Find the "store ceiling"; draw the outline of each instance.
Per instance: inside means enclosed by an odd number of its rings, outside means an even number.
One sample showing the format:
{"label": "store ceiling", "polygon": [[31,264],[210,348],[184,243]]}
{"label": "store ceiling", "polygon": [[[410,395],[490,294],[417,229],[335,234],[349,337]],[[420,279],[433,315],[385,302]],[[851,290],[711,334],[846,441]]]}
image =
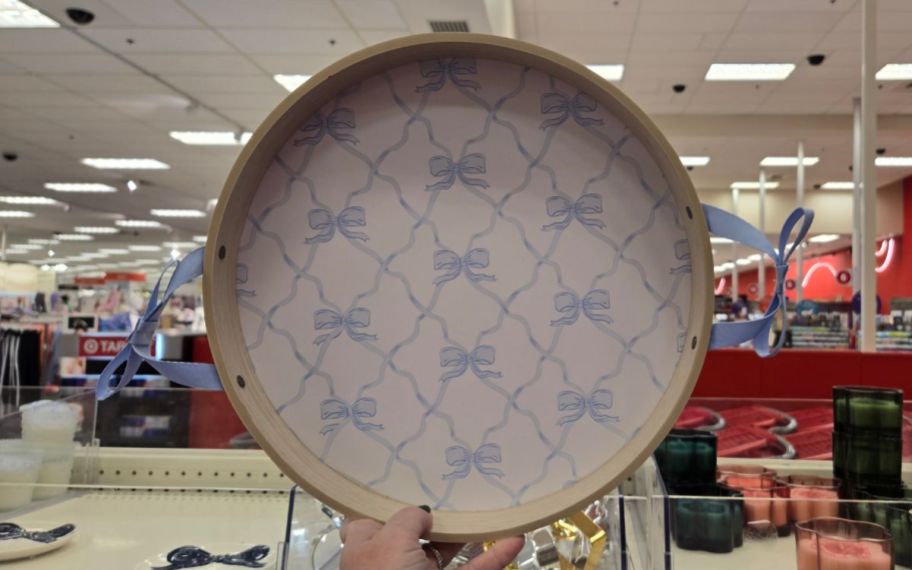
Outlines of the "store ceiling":
{"label": "store ceiling", "polygon": [[[372,43],[429,29],[428,19],[465,19],[473,32],[509,32],[489,19],[506,0],[28,0],[30,4],[65,26],[57,29],[0,29],[0,150],[18,153],[16,162],[0,161],[0,194],[44,195],[70,203],[70,208],[0,205],[0,209],[27,209],[37,213],[36,218],[7,220],[11,244],[83,226],[109,225],[118,217],[150,219],[151,208],[205,208],[218,193],[240,147],[187,146],[169,137],[171,130],[253,130],[287,92],[272,79],[273,74],[312,74],[339,57]],[[808,186],[830,180],[851,180],[851,98],[860,92],[860,0],[513,0],[516,37],[563,53],[588,64],[625,64],[625,75],[618,85],[656,119],[681,155],[710,155],[710,164],[691,173],[700,192],[726,190],[732,181],[756,179],[760,159],[768,155],[794,155],[798,139],[805,140],[806,154],[822,157],[807,173]],[[912,156],[912,86],[902,81],[881,83],[877,96],[881,123],[879,143],[889,155]],[[878,62],[912,62],[912,0],[879,1]],[[205,232],[209,218],[164,221],[170,228],[101,237],[90,243],[60,243],[62,256],[122,244],[160,244],[164,241],[186,241]],[[786,81],[762,83],[708,83],[702,78],[711,62],[789,62],[798,67]],[[83,157],[150,157],[170,164],[171,170],[133,172],[99,171],[80,164]],[[43,189],[46,182],[103,182],[119,188],[115,194],[62,194]],[[96,19],[88,25],[74,28],[64,11],[73,5],[92,11]],[[882,185],[912,173],[910,168],[878,168]],[[794,186],[794,169],[775,169],[785,190]],[[813,52],[827,55],[823,65],[813,68],[804,59]],[[124,182],[130,178],[141,181],[137,192],[125,191]],[[24,260],[45,257],[44,250],[12,258]],[[684,93],[674,93],[673,84],[686,84]],[[140,71],[160,77],[176,91]]]}

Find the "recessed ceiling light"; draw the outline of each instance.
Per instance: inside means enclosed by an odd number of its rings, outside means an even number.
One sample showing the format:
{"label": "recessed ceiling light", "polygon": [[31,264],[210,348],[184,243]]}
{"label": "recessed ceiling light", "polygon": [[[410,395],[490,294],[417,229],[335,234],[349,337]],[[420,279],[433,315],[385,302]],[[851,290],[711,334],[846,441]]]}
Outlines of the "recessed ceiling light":
{"label": "recessed ceiling light", "polygon": [[59,24],[39,11],[18,0],[0,0],[0,28],[58,28]]}
{"label": "recessed ceiling light", "polygon": [[593,65],[587,65],[587,68],[608,81],[619,81],[622,79],[624,71],[624,65],[620,64],[595,64]]}
{"label": "recessed ceiling light", "polygon": [[169,165],[156,159],[146,158],[85,158],[81,160],[82,164],[99,169],[130,170],[159,170],[170,169]]}
{"label": "recessed ceiling light", "polygon": [[153,209],[149,211],[153,216],[169,218],[196,218],[205,217],[206,213],[200,210],[192,209]]}
{"label": "recessed ceiling light", "polygon": [[43,184],[45,188],[54,191],[68,193],[111,193],[116,192],[116,188],[106,184],[100,183],[73,183],[52,182]]}
{"label": "recessed ceiling light", "polygon": [[[731,184],[731,189],[746,190],[755,190],[759,189],[760,185],[759,181],[738,181]],[[766,189],[775,189],[779,187],[779,183],[775,181],[768,181],[764,184]]]}
{"label": "recessed ceiling light", "polygon": [[194,243],[206,243],[207,241],[207,236],[205,235],[196,235],[192,237]]}
{"label": "recessed ceiling light", "polygon": [[252,133],[248,132],[239,133],[230,131],[171,131],[169,136],[185,144],[192,145],[212,145],[221,146],[244,145],[250,140]]}
{"label": "recessed ceiling light", "polygon": [[700,167],[708,165],[710,161],[710,156],[680,156],[679,158],[684,166],[689,167]]}
{"label": "recessed ceiling light", "polygon": [[875,165],[881,167],[912,167],[912,157],[883,156],[875,157]]}
{"label": "recessed ceiling light", "polygon": [[[762,159],[759,166],[768,167],[796,167],[798,164],[798,158],[790,156],[769,156]],[[819,162],[819,157],[809,156],[805,156],[803,162],[804,166],[813,166]]]}
{"label": "recessed ceiling light", "polygon": [[119,227],[138,228],[158,228],[162,226],[160,222],[152,220],[139,220],[126,219],[122,220],[117,220],[113,223]]}
{"label": "recessed ceiling light", "polygon": [[289,74],[277,74],[273,76],[274,80],[287,90],[290,92],[296,89],[305,82],[310,79],[311,75]]}
{"label": "recessed ceiling light", "polygon": [[109,255],[125,255],[130,253],[130,249],[120,248],[100,248],[97,252]]}
{"label": "recessed ceiling light", "polygon": [[32,244],[41,245],[55,245],[59,244],[59,240],[53,239],[31,238],[33,239],[28,239],[28,243]]}
{"label": "recessed ceiling light", "polygon": [[171,242],[164,242],[163,245],[170,248],[193,248],[197,247],[197,243],[190,241],[192,242],[176,241]]}
{"label": "recessed ceiling light", "polygon": [[717,236],[711,236],[709,241],[713,244],[730,244],[734,241],[728,238]]}
{"label": "recessed ceiling light", "polygon": [[810,237],[807,241],[813,243],[826,243],[838,240],[841,236],[834,234],[821,234],[814,236]]}
{"label": "recessed ceiling light", "polygon": [[139,187],[139,183],[136,181],[131,179],[126,181],[126,186],[129,192],[135,192]]}
{"label": "recessed ceiling light", "polygon": [[60,234],[56,234],[56,238],[61,241],[90,241],[94,239],[91,235],[77,233],[71,234],[62,233]]}
{"label": "recessed ceiling light", "polygon": [[74,231],[78,233],[93,234],[114,234],[119,233],[119,229],[113,227],[95,226],[78,226],[74,227]]}
{"label": "recessed ceiling light", "polygon": [[0,203],[4,203],[16,205],[56,205],[61,203],[58,201],[50,198],[39,196],[0,196]]}
{"label": "recessed ceiling light", "polygon": [[128,249],[135,252],[157,252],[163,249],[159,246],[155,245],[129,245]]}
{"label": "recessed ceiling light", "polygon": [[785,80],[795,68],[795,64],[787,63],[763,63],[741,64],[713,63],[708,70],[705,76],[705,80],[710,81],[778,81]]}
{"label": "recessed ceiling light", "polygon": [[878,80],[888,81],[893,80],[912,80],[912,63],[892,63],[884,65],[876,74],[874,79]]}
{"label": "recessed ceiling light", "polygon": [[18,210],[0,210],[0,218],[31,218],[35,216],[35,214],[31,212]]}
{"label": "recessed ceiling light", "polygon": [[827,190],[854,190],[854,182],[850,181],[829,181],[822,184],[820,188]]}

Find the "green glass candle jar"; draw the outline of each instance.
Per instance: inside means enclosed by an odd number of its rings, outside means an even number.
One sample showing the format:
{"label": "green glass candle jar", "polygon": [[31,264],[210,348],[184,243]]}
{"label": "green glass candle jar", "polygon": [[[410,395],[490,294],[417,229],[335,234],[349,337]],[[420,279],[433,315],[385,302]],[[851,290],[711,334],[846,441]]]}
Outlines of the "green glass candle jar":
{"label": "green glass candle jar", "polygon": [[720,485],[709,485],[693,488],[694,497],[670,497],[670,507],[672,534],[678,547],[687,550],[699,550],[716,553],[727,553],[743,545],[744,503],[740,492]]}
{"label": "green glass candle jar", "polygon": [[716,476],[716,452],[717,440],[715,434],[699,430],[681,429],[673,429],[655,451],[655,458],[667,489],[671,494],[688,493],[692,487],[713,484]]}
{"label": "green glass candle jar", "polygon": [[871,486],[869,485],[892,486],[901,485],[902,452],[902,438],[883,435],[838,432],[833,431],[833,471],[836,478],[844,480],[848,485]]}
{"label": "green glass candle jar", "polygon": [[874,431],[900,436],[902,427],[903,390],[883,388],[852,386],[835,386],[833,392],[834,430],[842,432]]}

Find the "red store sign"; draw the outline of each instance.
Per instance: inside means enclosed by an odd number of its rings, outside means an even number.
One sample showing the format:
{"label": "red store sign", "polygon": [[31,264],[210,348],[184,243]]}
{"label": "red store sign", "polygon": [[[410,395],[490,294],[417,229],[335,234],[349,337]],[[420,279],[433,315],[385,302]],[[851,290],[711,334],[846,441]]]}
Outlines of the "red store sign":
{"label": "red store sign", "polygon": [[[80,357],[114,357],[126,346],[128,337],[123,335],[80,335],[79,341],[78,353]],[[154,342],[150,350],[154,356],[155,351]]]}

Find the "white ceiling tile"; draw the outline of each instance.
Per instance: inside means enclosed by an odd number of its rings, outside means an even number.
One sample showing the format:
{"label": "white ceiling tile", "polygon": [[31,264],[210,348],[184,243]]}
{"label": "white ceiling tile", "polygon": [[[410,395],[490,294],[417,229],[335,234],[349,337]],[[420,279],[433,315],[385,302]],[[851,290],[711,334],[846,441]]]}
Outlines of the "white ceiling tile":
{"label": "white ceiling tile", "polygon": [[358,30],[358,34],[366,47],[372,45],[382,42],[410,35],[407,31],[381,30]]}
{"label": "white ceiling tile", "polygon": [[536,24],[538,32],[548,34],[561,33],[568,34],[571,38],[574,33],[580,32],[621,33],[629,34],[636,22],[636,13],[590,12],[576,12],[564,10],[556,10],[550,9],[537,12]]}
{"label": "white ceiling tile", "polygon": [[130,74],[94,74],[88,75],[66,74],[51,74],[45,75],[49,81],[68,89],[84,93],[135,92],[146,92],[161,88],[160,84],[153,79],[137,73]]}
{"label": "white ceiling tile", "polygon": [[210,30],[178,28],[163,29],[159,28],[108,28],[110,29],[86,30],[85,33],[100,44],[111,50],[128,56],[139,53],[179,53],[183,54],[204,53],[222,53],[233,52],[233,48]]}
{"label": "white ceiling tile", "polygon": [[218,108],[225,106],[230,107],[246,108],[246,107],[270,109],[276,106],[288,93],[283,89],[268,93],[208,93],[201,96],[200,99],[205,104]]}
{"label": "white ceiling tile", "polygon": [[336,0],[336,5],[351,25],[359,29],[383,29],[406,30],[407,26],[400,14],[396,4],[389,0]]}
{"label": "white ceiling tile", "polygon": [[674,53],[680,51],[694,51],[698,49],[703,38],[703,34],[697,33],[651,33],[645,32],[635,34],[630,48],[632,53],[663,53],[661,54]]}
{"label": "white ceiling tile", "polygon": [[152,2],[148,0],[104,0],[110,7],[121,15],[132,25],[136,27],[199,27],[203,26],[202,22],[184,8],[175,0],[156,0]]}
{"label": "white ceiling tile", "polygon": [[181,89],[193,94],[216,93],[285,93],[286,91],[271,78],[263,74],[247,76],[227,75],[202,76],[192,75],[162,75],[163,79]]}
{"label": "white ceiling tile", "polygon": [[5,55],[13,53],[72,53],[93,52],[98,50],[88,42],[64,28],[57,28],[53,29],[0,29],[0,52]]}
{"label": "white ceiling tile", "polygon": [[337,60],[331,56],[307,54],[300,55],[252,55],[251,58],[255,63],[271,74],[301,74],[312,75]]}
{"label": "white ceiling tile", "polygon": [[131,60],[153,73],[162,74],[168,73],[175,74],[230,75],[254,75],[262,72],[244,56],[238,55],[182,55],[178,57],[171,55],[147,54],[139,54],[131,56]]}
{"label": "white ceiling tile", "polygon": [[98,73],[107,74],[130,73],[135,70],[110,55],[92,54],[11,54],[4,54],[5,59],[17,66],[34,73],[45,74],[83,74]]}
{"label": "white ceiling tile", "polygon": [[[685,30],[692,32],[714,32],[730,30],[738,18],[738,12],[725,13],[715,12],[705,13],[681,12],[658,12],[654,13],[641,13],[637,21],[637,31],[664,32],[678,32]],[[679,3],[682,8],[684,5]]]}
{"label": "white ceiling tile", "polygon": [[664,66],[679,65],[691,67],[700,67],[704,75],[709,66],[716,58],[716,53],[712,51],[689,51],[682,48],[682,52],[668,49],[661,51],[639,51],[631,49],[626,61],[628,67],[626,72],[632,72],[637,66]]}
{"label": "white ceiling tile", "polygon": [[213,27],[218,28],[290,28],[311,30],[316,29],[339,29],[347,27],[347,23],[330,0],[183,0],[186,6]]}
{"label": "white ceiling tile", "polygon": [[[747,4],[747,0],[688,0],[686,6],[687,10],[693,12],[740,12]],[[641,10],[644,12],[669,12],[680,11],[683,6],[681,0],[641,0]]]}
{"label": "white ceiling tile", "polygon": [[795,32],[819,33],[829,31],[843,18],[844,14],[836,11],[826,12],[802,12],[792,9],[786,18],[779,12],[748,12],[742,15],[739,19],[733,33],[772,33]]}
{"label": "white ceiling tile", "polygon": [[9,74],[4,76],[0,82],[0,92],[13,91],[52,91],[59,90],[59,86],[55,86],[54,84],[35,75],[18,75]]}
{"label": "white ceiling tile", "polygon": [[272,109],[265,109],[261,108],[251,109],[243,109],[228,107],[218,109],[223,113],[235,120],[250,127],[255,128],[263,121]]}
{"label": "white ceiling tile", "polygon": [[702,50],[718,50],[723,46],[728,36],[728,32],[708,32],[703,34],[703,38],[699,47]]}
{"label": "white ceiling tile", "polygon": [[803,52],[810,51],[819,40],[814,34],[794,32],[776,32],[772,33],[732,33],[724,45],[724,50],[765,50],[774,49],[783,51],[788,50],[797,50]]}
{"label": "white ceiling tile", "polygon": [[219,30],[226,39],[241,51],[250,54],[282,54],[305,53],[333,55],[338,58],[363,47],[362,42],[354,32],[346,29],[303,31],[302,30],[277,29],[225,29]]}
{"label": "white ceiling tile", "polygon": [[857,0],[750,0],[746,10],[750,12],[759,12],[770,11],[779,12],[808,11],[831,12],[844,12],[852,9],[855,7]]}
{"label": "white ceiling tile", "polygon": [[30,109],[46,107],[66,107],[75,109],[95,105],[92,100],[70,92],[58,90],[59,91],[33,91],[29,92],[13,91],[0,91],[0,104]]}

